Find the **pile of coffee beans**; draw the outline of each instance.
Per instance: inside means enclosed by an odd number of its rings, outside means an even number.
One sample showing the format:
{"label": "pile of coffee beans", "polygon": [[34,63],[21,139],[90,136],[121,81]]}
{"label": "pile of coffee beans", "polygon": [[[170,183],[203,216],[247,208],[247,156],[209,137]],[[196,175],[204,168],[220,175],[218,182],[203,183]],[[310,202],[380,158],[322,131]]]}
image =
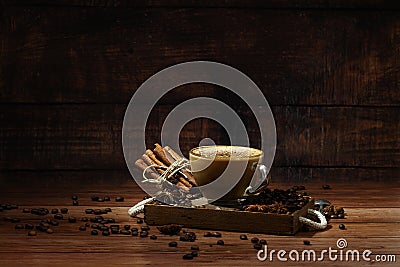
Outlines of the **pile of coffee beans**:
{"label": "pile of coffee beans", "polygon": [[323,212],[326,218],[329,219],[344,219],[345,217],[345,213],[344,208],[340,207],[336,207],[333,205],[329,205],[323,209]]}

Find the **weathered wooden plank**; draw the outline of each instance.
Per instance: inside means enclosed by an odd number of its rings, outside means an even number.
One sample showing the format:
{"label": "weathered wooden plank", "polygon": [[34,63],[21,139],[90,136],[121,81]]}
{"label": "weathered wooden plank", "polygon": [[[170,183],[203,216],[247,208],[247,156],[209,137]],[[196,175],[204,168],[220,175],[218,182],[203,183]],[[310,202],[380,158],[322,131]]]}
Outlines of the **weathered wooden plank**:
{"label": "weathered wooden plank", "polygon": [[[185,61],[210,59],[232,65],[250,76],[259,86],[272,105],[351,105],[396,106],[400,104],[398,50],[399,26],[398,13],[393,11],[367,10],[360,12],[350,12],[343,10],[292,10],[209,8],[186,9],[156,8],[135,8],[129,9],[101,8],[5,7],[2,11],[0,29],[0,102],[42,103],[46,102],[55,103],[127,103],[136,89],[149,77],[163,68]],[[197,84],[176,90],[165,102],[176,103],[201,93],[214,97],[222,95],[215,87]]]}

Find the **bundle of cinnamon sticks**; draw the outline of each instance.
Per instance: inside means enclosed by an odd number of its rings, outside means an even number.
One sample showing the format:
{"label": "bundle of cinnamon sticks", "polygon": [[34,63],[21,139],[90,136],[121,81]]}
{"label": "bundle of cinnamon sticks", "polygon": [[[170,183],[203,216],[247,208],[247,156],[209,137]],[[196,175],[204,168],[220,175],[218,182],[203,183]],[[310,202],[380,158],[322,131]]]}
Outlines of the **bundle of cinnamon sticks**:
{"label": "bundle of cinnamon sticks", "polygon": [[[156,142],[154,150],[147,149],[145,153],[140,160],[139,158],[135,163],[136,167],[143,171],[146,170],[148,176],[154,179],[156,179],[165,172],[165,168],[164,169],[155,167],[153,168],[147,168],[151,165],[156,165],[164,167],[169,167],[173,162],[182,158],[181,156],[168,146],[163,147]],[[182,169],[182,170],[173,176],[168,177],[168,179],[171,183],[175,184],[183,189],[188,190],[192,187],[197,185],[195,181],[193,176],[190,171],[186,169]]]}

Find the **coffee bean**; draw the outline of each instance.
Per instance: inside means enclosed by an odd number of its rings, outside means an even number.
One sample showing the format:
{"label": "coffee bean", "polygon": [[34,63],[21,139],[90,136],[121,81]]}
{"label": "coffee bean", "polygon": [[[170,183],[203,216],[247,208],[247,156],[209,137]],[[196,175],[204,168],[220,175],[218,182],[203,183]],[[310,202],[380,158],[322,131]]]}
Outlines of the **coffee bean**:
{"label": "coffee bean", "polygon": [[87,226],[83,225],[79,227],[79,230],[82,231],[86,231],[86,227]]}
{"label": "coffee bean", "polygon": [[40,225],[44,227],[48,228],[51,226],[49,225],[51,224],[47,223],[47,219],[46,222],[41,222]]}
{"label": "coffee bean", "polygon": [[102,231],[108,231],[109,229],[110,228],[106,226],[103,226],[99,227],[99,230]]}
{"label": "coffee bean", "polygon": [[96,216],[95,215],[95,219],[99,222],[104,220],[103,216],[98,216],[100,215]]}
{"label": "coffee bean", "polygon": [[10,204],[10,209],[17,209],[18,207],[18,205],[12,204],[11,206]]}
{"label": "coffee bean", "polygon": [[78,196],[74,195],[70,198],[72,198],[72,200],[78,200]]}
{"label": "coffee bean", "polygon": [[98,231],[96,230],[91,230],[91,235],[98,235]]}
{"label": "coffee bean", "polygon": [[35,227],[37,231],[38,230],[42,232],[48,231],[47,230],[48,228],[41,225]]}
{"label": "coffee bean", "polygon": [[307,188],[303,185],[299,186],[298,190],[305,190]]}
{"label": "coffee bean", "polygon": [[172,241],[168,243],[169,247],[177,247],[178,243],[174,241]]}
{"label": "coffee bean", "polygon": [[[124,225],[124,229],[127,230],[129,230],[131,226],[129,225]],[[142,230],[143,230],[143,229],[142,228]]]}
{"label": "coffee bean", "polygon": [[311,242],[308,240],[303,240],[303,244],[306,245],[311,245]]}
{"label": "coffee bean", "polygon": [[240,234],[240,239],[243,240],[247,240],[248,239],[247,235],[242,234],[241,236]]}
{"label": "coffee bean", "polygon": [[98,229],[99,228],[98,224],[92,224],[91,227],[93,229]]}
{"label": "coffee bean", "polygon": [[187,242],[194,242],[196,239],[196,234],[193,232],[187,232],[185,231],[181,237],[180,235],[180,241]]}
{"label": "coffee bean", "polygon": [[337,219],[338,217],[339,216],[335,214],[331,214],[333,215],[330,215],[330,219]]}
{"label": "coffee bean", "polygon": [[214,237],[220,237],[223,235],[219,232],[213,232],[212,235]]}
{"label": "coffee bean", "polygon": [[124,197],[119,196],[115,198],[115,201],[118,202],[123,202],[124,201]]}
{"label": "coffee bean", "polygon": [[193,255],[190,253],[188,254],[186,254],[182,256],[182,259],[187,260],[192,260],[193,259]]}
{"label": "coffee bean", "polygon": [[258,243],[259,241],[260,240],[256,237],[254,237],[251,239],[251,243]]}
{"label": "coffee bean", "polygon": [[326,184],[321,187],[325,190],[327,190],[331,189],[330,185]]}
{"label": "coffee bean", "polygon": [[34,225],[30,224],[25,224],[25,229],[34,229]]}
{"label": "coffee bean", "polygon": [[344,214],[342,213],[337,215],[339,219],[343,219],[344,218]]}
{"label": "coffee bean", "polygon": [[109,228],[111,229],[111,233],[114,234],[119,234],[119,229],[115,228]]}
{"label": "coffee bean", "polygon": [[140,231],[140,232],[139,236],[143,238],[143,237],[147,237],[148,235],[148,231]]}
{"label": "coffee bean", "polygon": [[157,236],[156,235],[152,235],[151,234],[150,239],[155,240],[157,239]]}
{"label": "coffee bean", "polygon": [[30,213],[30,209],[26,208],[25,208],[21,211],[24,213]]}
{"label": "coffee bean", "polygon": [[112,212],[112,209],[110,208],[105,208],[105,210],[108,214],[108,212]]}
{"label": "coffee bean", "polygon": [[108,218],[107,221],[109,223],[115,223],[115,219],[111,218]]}
{"label": "coffee bean", "polygon": [[121,231],[120,229],[120,234],[126,235],[130,235],[132,233],[128,230],[122,229]]}
{"label": "coffee bean", "polygon": [[51,234],[55,232],[50,228],[49,227],[46,231],[46,233]]}
{"label": "coffee bean", "polygon": [[97,201],[99,198],[100,197],[93,195],[95,196],[91,196],[91,200],[93,201]]}
{"label": "coffee bean", "polygon": [[212,237],[213,236],[211,232],[205,232],[204,235],[204,237]]}
{"label": "coffee bean", "polygon": [[68,222],[71,223],[76,223],[76,217],[71,216],[68,218]]}
{"label": "coffee bean", "polygon": [[88,218],[86,217],[82,217],[81,220],[83,222],[87,222],[88,220]]}
{"label": "coffee bean", "polygon": [[21,221],[19,218],[13,218],[12,221],[13,223],[17,223]]}
{"label": "coffee bean", "polygon": [[199,246],[191,246],[191,250],[194,250],[198,251],[199,250]]}
{"label": "coffee bean", "polygon": [[103,213],[101,209],[100,209],[95,209],[93,213],[96,215],[104,214]]}
{"label": "coffee bean", "polygon": [[142,226],[140,227],[142,231],[149,231],[150,229],[150,227],[148,226]]}
{"label": "coffee bean", "polygon": [[104,199],[104,201],[110,201],[110,197],[109,196],[105,196]]}
{"label": "coffee bean", "polygon": [[67,214],[68,213],[68,209],[66,208],[61,208],[60,210],[62,214]]}
{"label": "coffee bean", "polygon": [[15,227],[15,229],[24,229],[24,225],[22,224],[16,224]]}
{"label": "coffee bean", "polygon": [[58,209],[52,209],[51,212],[51,214],[57,214],[59,212]]}
{"label": "coffee bean", "polygon": [[339,227],[339,229],[344,230],[346,229],[346,226],[344,224],[340,224]]}
{"label": "coffee bean", "polygon": [[85,209],[85,213],[88,214],[93,214],[94,212],[94,210],[92,209]]}
{"label": "coffee bean", "polygon": [[53,226],[58,226],[59,224],[59,222],[55,220],[51,220],[50,219],[49,224]]}
{"label": "coffee bean", "polygon": [[0,212],[3,212],[4,209],[2,209],[4,208],[0,206]]}
{"label": "coffee bean", "polygon": [[138,236],[139,234],[138,230],[133,230],[131,235],[134,236]]}
{"label": "coffee bean", "polygon": [[262,245],[258,243],[257,243],[253,245],[254,249],[258,250],[262,249]]}
{"label": "coffee bean", "polygon": [[109,236],[110,234],[111,233],[107,230],[104,230],[102,233],[103,236]]}
{"label": "coffee bean", "polygon": [[78,206],[79,204],[77,200],[73,200],[72,205],[74,206]]}
{"label": "coffee bean", "polygon": [[140,230],[136,227],[133,227],[132,226],[131,231],[137,231]]}
{"label": "coffee bean", "polygon": [[191,254],[193,257],[197,257],[198,255],[198,251],[192,251]]}
{"label": "coffee bean", "polygon": [[120,225],[110,225],[110,228],[115,228],[119,229],[120,227]]}
{"label": "coffee bean", "polygon": [[218,240],[217,243],[217,245],[224,245],[224,241],[222,240]]}
{"label": "coffee bean", "polygon": [[107,220],[103,220],[99,222],[102,224],[108,224],[108,221]]}
{"label": "coffee bean", "polygon": [[260,241],[259,239],[259,244],[264,245],[268,244],[267,243],[267,241],[263,239],[261,239]]}
{"label": "coffee bean", "polygon": [[140,224],[144,223],[143,222],[143,219],[139,218],[138,220],[137,218],[137,223]]}
{"label": "coffee bean", "polygon": [[85,227],[90,227],[90,224],[89,223],[85,223]]}
{"label": "coffee bean", "polygon": [[100,202],[104,202],[104,198],[98,198],[98,200],[96,201]]}
{"label": "coffee bean", "polygon": [[36,236],[37,234],[37,232],[33,230],[32,230],[28,232],[28,236]]}
{"label": "coffee bean", "polygon": [[9,217],[4,217],[4,221],[12,222],[13,218]]}

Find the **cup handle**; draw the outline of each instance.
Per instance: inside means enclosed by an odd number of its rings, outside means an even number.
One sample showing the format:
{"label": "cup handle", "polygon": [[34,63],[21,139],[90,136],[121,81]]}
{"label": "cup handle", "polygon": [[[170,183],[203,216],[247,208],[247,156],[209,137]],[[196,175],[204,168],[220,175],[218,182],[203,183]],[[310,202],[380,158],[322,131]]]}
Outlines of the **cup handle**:
{"label": "cup handle", "polygon": [[250,183],[250,184],[245,191],[245,195],[254,194],[262,190],[268,186],[270,182],[271,178],[269,174],[268,176],[268,171],[266,166],[262,164],[258,164],[255,168],[256,168],[256,172],[260,172],[260,177],[256,176],[253,177]]}

